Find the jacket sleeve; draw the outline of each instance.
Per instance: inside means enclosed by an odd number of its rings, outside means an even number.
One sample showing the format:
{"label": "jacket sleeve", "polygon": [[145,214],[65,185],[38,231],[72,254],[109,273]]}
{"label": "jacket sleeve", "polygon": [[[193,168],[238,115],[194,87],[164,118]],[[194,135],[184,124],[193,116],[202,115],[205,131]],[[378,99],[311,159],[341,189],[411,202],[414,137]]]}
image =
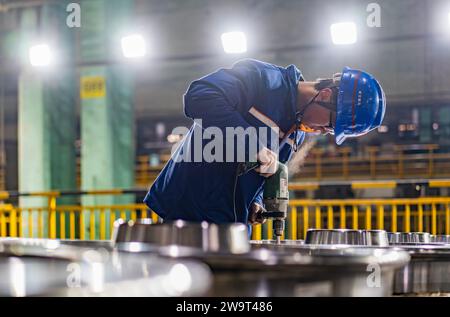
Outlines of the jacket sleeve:
{"label": "jacket sleeve", "polygon": [[187,117],[194,119],[201,119],[203,128],[213,126],[223,129],[227,127],[240,127],[247,128],[250,126],[245,120],[242,115],[255,103],[258,97],[261,83],[261,70],[256,61],[250,60],[244,60],[234,64],[230,69],[220,69],[215,72],[208,75],[193,82],[184,96],[184,111]]}
{"label": "jacket sleeve", "polygon": [[255,203],[263,207],[264,207],[263,198],[264,187],[262,187],[258,192],[254,198],[252,202],[253,203]]}
{"label": "jacket sleeve", "polygon": [[[226,134],[226,127],[235,128],[240,127],[245,129],[252,126],[244,119],[243,114],[247,113],[251,106],[255,104],[259,96],[260,87],[262,82],[261,75],[262,63],[252,60],[244,60],[235,64],[229,69],[221,69],[200,79],[193,82],[184,96],[184,111],[187,117],[194,119],[198,123],[205,129],[209,127],[216,127],[222,130],[222,133]],[[244,150],[246,158],[250,159],[249,149],[250,145],[258,144],[258,148],[263,147],[259,141],[256,129],[254,131],[250,129],[251,133],[246,134],[241,138],[236,137],[236,146]]]}

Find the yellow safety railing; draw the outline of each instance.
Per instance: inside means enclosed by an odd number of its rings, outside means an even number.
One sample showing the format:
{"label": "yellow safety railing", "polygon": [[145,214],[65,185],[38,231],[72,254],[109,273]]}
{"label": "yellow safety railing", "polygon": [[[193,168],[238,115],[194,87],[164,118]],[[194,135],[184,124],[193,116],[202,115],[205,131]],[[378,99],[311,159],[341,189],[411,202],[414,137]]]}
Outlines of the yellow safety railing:
{"label": "yellow safety railing", "polygon": [[[322,200],[291,200],[290,207],[286,223],[286,232],[282,239],[303,239],[308,228],[324,228],[383,229],[394,232],[401,231],[407,232],[416,231],[425,231],[434,234],[450,234],[450,197],[427,197],[410,199],[364,199]],[[35,208],[30,207],[22,208],[8,204],[0,206],[0,237],[22,237],[60,239],[103,240],[110,239],[114,221],[118,219],[132,220],[151,217],[155,222],[159,221],[158,216],[143,204],[114,205],[106,206],[58,206],[50,199],[48,206]],[[270,219],[266,224],[253,226],[252,239],[273,239]]]}
{"label": "yellow safety railing", "polygon": [[141,218],[152,218],[156,224],[159,220],[158,216],[153,212],[149,211],[146,205],[142,204],[130,204],[128,205],[94,206],[57,206],[33,208],[32,207],[22,208],[18,208],[11,205],[0,205],[0,237],[16,237],[39,238],[60,239],[101,240],[110,239],[113,228],[114,221],[120,218],[126,220],[135,220]]}
{"label": "yellow safety railing", "polygon": [[[372,146],[366,147],[364,152],[359,155],[354,155],[349,147],[339,147],[328,152],[322,148],[313,148],[301,169],[301,180],[336,180],[359,179],[387,179],[396,178],[400,179],[413,178],[431,178],[450,177],[450,153],[437,153],[439,146],[435,144],[420,144],[416,145],[394,145],[390,151],[382,152],[380,147]],[[161,166],[151,166],[149,156],[139,156],[136,165],[136,186],[143,187],[147,186],[154,181],[169,156],[164,156],[161,160]]]}
{"label": "yellow safety railing", "polygon": [[[419,144],[415,145],[397,145],[392,147],[391,151],[383,153],[378,146],[369,146],[359,155],[354,155],[349,147],[340,147],[327,152],[322,148],[313,148],[301,169],[301,181],[312,180],[316,181],[323,180],[372,179],[387,179],[396,178],[400,179],[423,178],[435,178],[450,177],[450,153],[438,153],[439,146],[435,144]],[[154,181],[166,162],[170,158],[170,154],[162,154],[159,159],[160,165],[152,166],[149,155],[140,155],[136,158],[135,171],[135,186],[140,187],[147,187]],[[5,189],[5,167],[0,165],[0,190]],[[80,171],[81,161],[77,158],[77,183],[79,188],[81,183]]]}
{"label": "yellow safety railing", "polygon": [[[450,197],[424,197],[409,199],[353,199],[311,200],[307,199],[291,200],[287,220],[285,237],[291,239],[299,239],[304,238],[307,230],[313,228],[333,229],[338,228],[367,229],[382,229],[393,232],[401,231],[405,232],[424,231],[434,234],[450,234]],[[273,239],[270,219],[266,224],[253,226],[252,238],[257,240],[264,239]]]}

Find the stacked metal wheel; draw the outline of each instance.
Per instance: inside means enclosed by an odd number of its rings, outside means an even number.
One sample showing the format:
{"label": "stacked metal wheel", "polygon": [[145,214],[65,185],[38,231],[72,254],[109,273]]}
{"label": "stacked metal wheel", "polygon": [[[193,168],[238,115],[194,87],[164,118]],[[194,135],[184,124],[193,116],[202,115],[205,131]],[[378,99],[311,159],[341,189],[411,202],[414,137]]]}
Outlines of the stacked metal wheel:
{"label": "stacked metal wheel", "polygon": [[308,230],[305,243],[308,245],[345,245],[388,248],[392,250],[408,252],[411,258],[410,262],[405,266],[397,269],[395,273],[394,282],[393,293],[398,295],[413,294],[440,294],[445,293],[450,294],[450,236],[446,235],[434,235],[424,232],[412,232],[408,233],[404,232],[388,233],[382,230],[329,230],[314,230]]}
{"label": "stacked metal wheel", "polygon": [[[0,256],[4,280],[11,281],[0,291],[5,295],[17,296],[55,294],[63,296],[96,295],[120,295],[129,287],[139,290],[136,295],[158,294],[160,288],[146,289],[144,283],[149,277],[149,271],[156,275],[153,283],[167,289],[168,282],[175,274],[173,270],[181,270],[177,274],[189,276],[182,289],[175,287],[168,296],[206,295],[217,296],[384,296],[414,294],[450,293],[450,236],[434,236],[427,233],[389,233],[383,230],[321,229],[312,229],[308,231],[304,240],[283,240],[281,244],[275,244],[272,240],[248,241],[247,226],[241,224],[221,225],[178,221],[171,223],[157,224],[144,220],[124,222],[120,220],[115,223],[113,241],[65,241],[22,239],[0,239]],[[80,264],[88,274],[81,281],[81,288],[66,288],[67,266],[72,263]],[[20,280],[20,273],[24,266],[28,270],[39,271],[40,276],[50,276],[49,269],[56,273],[49,280]],[[22,293],[10,293],[10,289],[23,289]],[[94,270],[101,273],[101,279],[95,278]],[[26,284],[18,288],[16,281]]]}
{"label": "stacked metal wheel", "polygon": [[434,235],[424,232],[413,232],[411,233],[390,233],[389,238],[391,246],[408,252],[411,256],[411,260],[409,264],[396,272],[395,278],[394,289],[394,294],[418,294],[425,295],[446,293],[450,295],[450,241],[449,236],[441,235]]}
{"label": "stacked metal wheel", "polygon": [[[146,235],[133,233],[142,230],[142,223],[116,222],[116,248],[124,252],[153,252],[173,258],[194,259],[207,264],[213,272],[213,285],[208,295],[221,296],[390,296],[393,290],[394,272],[408,263],[409,257],[407,252],[378,247],[388,245],[386,233],[379,231],[360,231],[344,230],[333,232],[322,231],[310,232],[309,236],[320,235],[324,238],[317,241],[329,240],[327,245],[309,243],[308,237],[305,244],[300,240],[288,240],[278,245],[271,241],[248,241],[246,226],[240,224],[224,225],[187,223],[182,221],[172,223],[148,225]],[[369,247],[357,247],[362,244]],[[339,241],[340,245],[333,243]]]}

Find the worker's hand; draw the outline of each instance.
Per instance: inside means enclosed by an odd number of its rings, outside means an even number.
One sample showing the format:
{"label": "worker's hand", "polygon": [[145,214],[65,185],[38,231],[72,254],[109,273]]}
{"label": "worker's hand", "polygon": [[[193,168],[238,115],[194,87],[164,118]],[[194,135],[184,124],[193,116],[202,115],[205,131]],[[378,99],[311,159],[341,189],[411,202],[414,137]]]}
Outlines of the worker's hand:
{"label": "worker's hand", "polygon": [[278,158],[276,153],[265,147],[259,151],[257,155],[257,159],[260,164],[260,166],[259,167],[254,170],[259,173],[266,178],[271,176],[276,173],[278,162]]}
{"label": "worker's hand", "polygon": [[256,203],[253,203],[250,210],[248,218],[248,223],[252,225],[258,224],[262,224],[266,222],[266,219],[262,217],[263,210],[264,211],[265,211],[263,207],[260,205]]}

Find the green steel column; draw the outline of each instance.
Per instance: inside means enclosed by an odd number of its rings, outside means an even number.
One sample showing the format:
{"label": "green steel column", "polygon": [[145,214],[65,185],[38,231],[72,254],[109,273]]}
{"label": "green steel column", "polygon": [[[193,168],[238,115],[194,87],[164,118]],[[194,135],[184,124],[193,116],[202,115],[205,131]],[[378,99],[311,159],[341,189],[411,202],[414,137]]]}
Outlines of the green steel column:
{"label": "green steel column", "polygon": [[419,131],[420,135],[419,137],[421,142],[431,142],[432,122],[432,116],[431,109],[429,108],[421,108],[419,114]]}
{"label": "green steel column", "polygon": [[438,124],[439,122],[440,138],[440,142],[442,143],[447,142],[448,145],[450,138],[450,105],[446,105],[448,106],[443,106],[439,109],[438,113],[439,115],[439,119]]}
{"label": "green steel column", "polygon": [[[74,145],[76,136],[75,89],[74,71],[69,67],[56,67],[50,70],[46,69],[34,69],[29,66],[25,66],[19,78],[19,104],[18,109],[19,115],[18,130],[19,156],[19,191],[43,191],[67,189],[76,189],[75,159],[76,155]],[[21,37],[20,53],[25,65],[27,65],[28,48],[33,44],[38,37],[42,41],[48,40],[53,49],[60,51],[61,62],[69,62],[71,57],[73,37],[65,23],[65,5],[62,3],[27,9],[22,12]],[[32,236],[29,227],[29,216],[33,216],[33,236],[38,236],[38,212],[29,213],[24,212],[22,216],[22,228],[25,236]],[[21,207],[48,207],[48,198],[21,198],[20,203]],[[48,214],[45,210],[41,215],[44,226],[42,231],[43,237],[48,237]],[[69,203],[71,199],[60,199],[58,203]]]}
{"label": "green steel column", "polygon": [[[134,184],[134,160],[133,91],[132,75],[125,65],[104,66],[102,62],[116,58],[121,51],[119,33],[129,27],[128,23],[133,9],[133,1],[123,0],[88,0],[81,3],[82,14],[81,37],[81,57],[83,62],[98,65],[82,67],[80,81],[82,154],[81,154],[82,190],[89,190],[123,188],[131,188]],[[83,206],[91,206],[134,203],[134,196],[87,196],[82,199]],[[100,210],[94,210],[95,224],[94,232],[89,226],[91,214],[91,210],[85,210],[85,238],[100,238]],[[109,218],[109,210],[105,213],[106,227],[106,238],[110,237]]]}

